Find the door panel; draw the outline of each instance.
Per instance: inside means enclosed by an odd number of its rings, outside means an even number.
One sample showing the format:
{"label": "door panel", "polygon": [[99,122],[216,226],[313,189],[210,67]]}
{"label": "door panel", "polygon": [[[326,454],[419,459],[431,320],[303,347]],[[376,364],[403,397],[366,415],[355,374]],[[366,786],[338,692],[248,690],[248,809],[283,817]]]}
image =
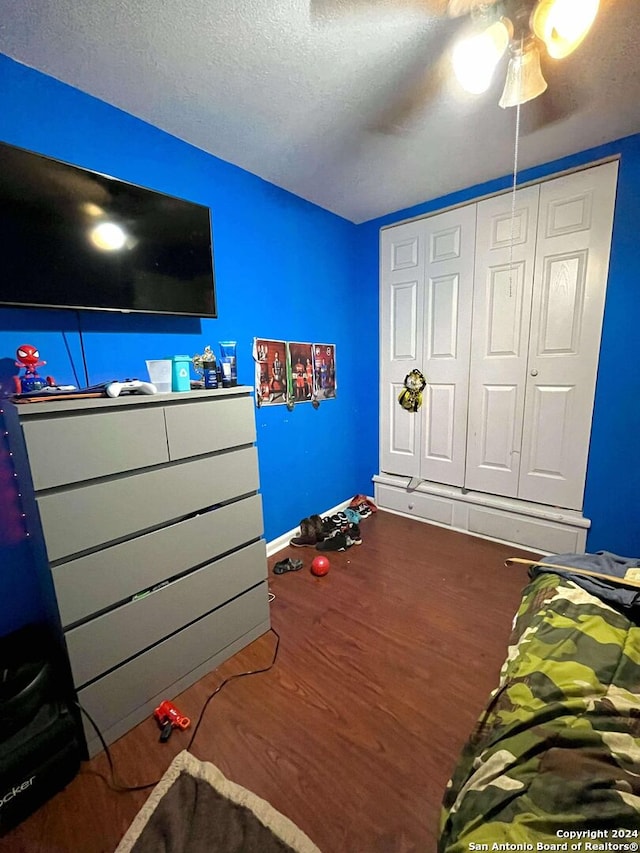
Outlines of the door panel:
{"label": "door panel", "polygon": [[608,269],[618,167],[617,162],[612,162],[542,184],[531,330],[531,338],[524,417],[522,456],[518,495],[522,499],[574,509],[582,507]]}
{"label": "door panel", "polygon": [[467,462],[465,486],[470,489],[513,497],[517,495],[524,404],[539,192],[539,186],[518,190],[512,228],[512,195],[506,195],[486,200],[478,205],[476,268],[473,304],[473,329],[470,376]]}
{"label": "door panel", "polygon": [[575,386],[548,386],[536,385],[533,391],[531,431],[532,435],[529,458],[530,474],[561,480],[567,475],[565,467],[572,436],[569,426],[572,420],[575,398]]}
{"label": "door panel", "polygon": [[481,455],[483,465],[496,470],[509,471],[513,468],[512,449],[517,440],[514,431],[517,422],[517,406],[520,394],[517,386],[502,385],[496,386],[486,384],[483,388],[483,400],[481,426],[481,434],[482,438]]}
{"label": "door panel", "polygon": [[470,345],[476,216],[476,205],[469,205],[424,220],[428,253],[425,263],[424,330],[425,359],[421,369],[428,383],[424,396],[424,409],[420,469],[420,478],[461,487],[464,481]]}
{"label": "door panel", "polygon": [[398,466],[403,464],[401,460],[405,459],[409,465],[412,459],[415,459],[416,437],[416,428],[419,423],[419,418],[413,417],[397,403],[398,397],[405,386],[401,383],[391,383],[387,397],[389,405],[388,422],[390,424],[389,437],[390,442],[388,452],[396,461],[396,473]]}
{"label": "door panel", "polygon": [[391,284],[389,292],[391,316],[391,361],[417,361],[417,316],[418,284],[417,279],[399,284]]}
{"label": "door panel", "polygon": [[398,396],[402,390],[405,376],[413,369],[422,367],[423,335],[422,321],[425,243],[423,222],[418,221],[381,231],[380,257],[381,371],[380,467],[382,471],[416,477],[419,472],[419,446],[421,431],[421,415],[408,412],[399,405]]}
{"label": "door panel", "polygon": [[425,401],[427,421],[427,445],[426,452],[429,458],[435,460],[439,459],[447,463],[451,462],[453,455],[453,432],[449,425],[453,422],[455,407],[455,385],[437,385],[430,383],[426,388]]}
{"label": "door panel", "polygon": [[564,354],[579,355],[582,326],[582,307],[584,303],[585,279],[588,260],[588,251],[577,253],[551,256],[544,259],[545,267],[543,274],[543,291],[542,295],[539,340],[532,342],[536,348],[535,356]]}

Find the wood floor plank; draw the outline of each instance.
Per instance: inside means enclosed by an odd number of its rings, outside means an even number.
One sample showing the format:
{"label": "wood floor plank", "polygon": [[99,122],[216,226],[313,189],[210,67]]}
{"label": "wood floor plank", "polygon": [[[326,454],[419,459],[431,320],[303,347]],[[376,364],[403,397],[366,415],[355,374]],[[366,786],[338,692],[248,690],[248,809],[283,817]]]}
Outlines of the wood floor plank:
{"label": "wood floor plank", "polygon": [[[505,655],[512,619],[527,578],[526,569],[503,567],[506,556],[536,556],[529,553],[380,511],[362,522],[363,545],[329,555],[331,570],[320,580],[308,572],[314,549],[295,549],[295,556],[306,560],[303,571],[270,577],[272,624],[282,637],[277,663],[271,672],[233,680],[210,702],[191,751],[199,758],[214,762],[228,777],[268,800],[310,835],[324,853],[424,853],[434,850],[441,797],[459,752],[498,677]],[[104,754],[84,764],[75,781],[0,842],[0,853],[111,853],[149,793],[115,793],[104,783],[109,774]],[[119,781],[134,785],[159,778],[173,758],[187,743],[191,732],[174,732],[168,744],[158,744],[158,726],[149,718],[111,746]],[[182,712],[196,720],[210,693],[229,675],[269,664],[274,646],[274,635],[266,634],[175,699]],[[269,560],[272,564],[294,550],[287,549]]]}

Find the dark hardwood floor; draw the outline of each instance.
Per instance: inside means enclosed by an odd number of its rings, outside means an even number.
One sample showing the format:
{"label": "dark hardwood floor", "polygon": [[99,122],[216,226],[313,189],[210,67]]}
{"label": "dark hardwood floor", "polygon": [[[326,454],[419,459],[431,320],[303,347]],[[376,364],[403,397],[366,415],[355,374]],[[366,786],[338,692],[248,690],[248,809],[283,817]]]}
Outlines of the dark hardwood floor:
{"label": "dark hardwood floor", "polygon": [[[331,571],[320,580],[308,572],[314,549],[287,549],[269,560],[271,566],[289,552],[305,559],[303,571],[270,577],[272,624],[282,637],[277,662],[270,672],[232,681],[211,701],[190,752],[217,765],[229,778],[265,798],[303,829],[324,853],[431,853],[435,848],[441,796],[459,752],[498,677],[520,592],[527,581],[526,569],[506,569],[502,563],[507,556],[532,556],[518,550],[379,511],[362,522],[363,545],[330,555]],[[75,781],[0,842],[1,853],[111,853],[150,792],[116,793],[107,787],[108,767],[104,754],[84,764]],[[111,747],[119,782],[130,785],[157,780],[191,734],[175,732],[167,744],[159,744],[156,722],[149,718]],[[208,696],[225,676],[269,664],[275,638],[270,632],[179,696],[175,704],[195,720]]]}

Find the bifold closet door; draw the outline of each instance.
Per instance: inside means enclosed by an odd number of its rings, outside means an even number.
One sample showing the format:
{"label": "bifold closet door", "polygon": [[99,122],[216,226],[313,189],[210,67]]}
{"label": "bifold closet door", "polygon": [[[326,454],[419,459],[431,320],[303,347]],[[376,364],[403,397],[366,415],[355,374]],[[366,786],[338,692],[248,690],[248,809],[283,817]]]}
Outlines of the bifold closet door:
{"label": "bifold closet door", "polygon": [[420,474],[421,479],[457,486],[463,486],[465,469],[470,351],[476,220],[476,203],[427,218],[423,221],[425,254],[423,335],[424,356],[421,368],[428,382],[424,394]]}
{"label": "bifold closet door", "polygon": [[582,508],[608,270],[617,181],[618,163],[612,162],[545,183],[541,186],[540,206],[523,436],[518,498],[573,509]]}
{"label": "bifold closet door", "polygon": [[[380,256],[381,302],[381,471],[461,486],[464,479],[476,212],[476,204],[464,207],[382,231]],[[414,368],[423,372],[428,384],[424,391],[422,408],[416,413],[407,412],[397,403],[406,375]]]}
{"label": "bifold closet door", "polygon": [[382,471],[416,477],[419,473],[419,451],[421,436],[421,415],[408,412],[399,405],[398,397],[403,388],[405,376],[414,368],[423,370],[422,353],[423,348],[422,321],[424,306],[424,243],[425,225],[423,219],[381,231],[380,256],[381,369],[380,378],[381,413],[380,418],[380,463]]}
{"label": "bifold closet door", "polygon": [[517,191],[515,213],[512,218],[512,194],[506,194],[478,203],[469,402],[467,458],[465,486],[471,489],[515,498],[518,489],[525,389],[526,381],[539,197],[539,185]]}

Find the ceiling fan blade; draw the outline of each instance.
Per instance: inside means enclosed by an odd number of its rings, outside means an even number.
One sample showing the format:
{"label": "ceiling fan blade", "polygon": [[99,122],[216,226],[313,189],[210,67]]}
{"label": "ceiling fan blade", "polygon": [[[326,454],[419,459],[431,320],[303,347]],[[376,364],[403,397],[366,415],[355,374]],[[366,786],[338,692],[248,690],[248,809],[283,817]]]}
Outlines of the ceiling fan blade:
{"label": "ceiling fan blade", "polygon": [[447,11],[450,17],[458,17],[470,14],[476,9],[483,7],[488,7],[495,4],[499,0],[450,0],[447,4]]}
{"label": "ceiling fan blade", "polygon": [[521,132],[523,136],[532,134],[539,130],[553,125],[566,119],[586,106],[585,90],[573,84],[567,68],[563,68],[562,64],[547,62],[543,68],[543,74],[548,83],[548,89],[541,95],[523,106],[521,114]]}
{"label": "ceiling fan blade", "polygon": [[461,29],[462,23],[445,17],[424,33],[419,42],[412,50],[412,58],[395,78],[387,82],[385,92],[379,97],[377,105],[372,105],[371,111],[373,118],[367,127],[371,132],[387,134],[402,134],[411,132],[418,120],[423,117],[429,105],[441,96],[444,85],[452,73],[449,56],[451,44]]}
{"label": "ceiling fan blade", "polygon": [[449,0],[309,0],[310,18],[320,20],[324,19],[329,20],[338,18],[346,15],[365,14],[374,10],[386,10],[391,12],[404,8],[423,12],[430,16],[442,16],[446,14]]}
{"label": "ceiling fan blade", "polygon": [[412,126],[437,96],[440,91],[444,74],[437,65],[427,69],[423,69],[423,73],[410,81],[405,81],[400,92],[396,91],[381,108],[377,113],[368,128],[372,132],[377,133],[399,135],[411,132]]}

